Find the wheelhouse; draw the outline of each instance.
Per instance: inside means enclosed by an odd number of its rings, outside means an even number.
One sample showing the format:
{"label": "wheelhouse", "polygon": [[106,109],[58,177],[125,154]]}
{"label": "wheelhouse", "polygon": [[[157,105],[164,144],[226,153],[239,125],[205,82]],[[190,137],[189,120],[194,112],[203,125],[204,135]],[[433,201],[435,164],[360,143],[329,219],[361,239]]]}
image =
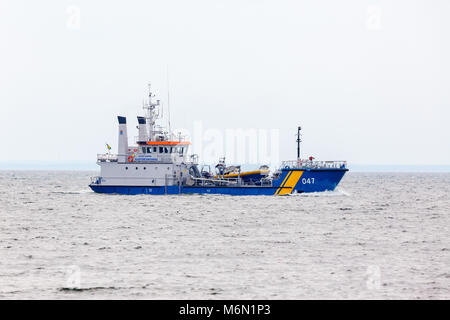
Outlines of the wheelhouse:
{"label": "wheelhouse", "polygon": [[172,162],[176,163],[185,161],[188,150],[190,143],[185,141],[149,141],[145,142],[140,142],[137,147],[132,147],[128,149],[128,154],[129,160],[132,160],[134,162],[144,162],[148,161],[152,162],[156,161],[167,162]]}

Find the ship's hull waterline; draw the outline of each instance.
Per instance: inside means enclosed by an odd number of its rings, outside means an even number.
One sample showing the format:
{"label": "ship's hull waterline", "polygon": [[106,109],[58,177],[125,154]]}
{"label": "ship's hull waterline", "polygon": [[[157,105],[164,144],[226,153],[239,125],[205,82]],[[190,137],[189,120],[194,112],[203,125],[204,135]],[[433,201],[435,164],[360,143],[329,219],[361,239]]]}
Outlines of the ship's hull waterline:
{"label": "ship's hull waterline", "polygon": [[95,184],[90,185],[91,189],[98,193],[102,193],[131,195],[146,194],[150,195],[181,194],[217,194],[242,196],[249,195],[285,195],[295,193],[303,193],[329,191],[333,191],[349,169],[322,169],[298,170],[283,170],[279,179],[273,182],[271,186],[252,185],[208,186],[193,186],[181,185],[155,186],[138,186]]}

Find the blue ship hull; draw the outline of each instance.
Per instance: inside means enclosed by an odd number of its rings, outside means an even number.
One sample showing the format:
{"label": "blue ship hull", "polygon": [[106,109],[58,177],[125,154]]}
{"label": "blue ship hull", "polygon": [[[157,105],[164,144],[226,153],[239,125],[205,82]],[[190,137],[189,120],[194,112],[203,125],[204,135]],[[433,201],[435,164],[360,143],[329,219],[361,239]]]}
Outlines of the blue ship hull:
{"label": "blue ship hull", "polygon": [[144,194],[158,195],[171,194],[213,194],[236,195],[282,195],[294,193],[333,191],[349,169],[283,169],[280,177],[276,180],[274,180],[272,186],[256,185],[226,186],[117,186],[97,184],[91,184],[90,187],[94,192],[103,193],[131,195]]}

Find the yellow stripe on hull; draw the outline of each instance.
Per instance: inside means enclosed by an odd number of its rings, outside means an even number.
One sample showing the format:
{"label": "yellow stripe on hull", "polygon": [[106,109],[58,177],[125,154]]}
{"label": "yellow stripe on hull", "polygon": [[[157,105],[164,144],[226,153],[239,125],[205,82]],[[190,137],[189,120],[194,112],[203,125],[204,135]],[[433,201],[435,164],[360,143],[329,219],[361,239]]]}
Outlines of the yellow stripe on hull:
{"label": "yellow stripe on hull", "polygon": [[289,173],[287,173],[285,178],[281,184],[280,185],[280,186],[275,193],[275,195],[279,195],[278,194],[284,185],[286,181],[287,181],[289,177],[292,172],[291,170]]}
{"label": "yellow stripe on hull", "polygon": [[280,186],[283,187],[278,189],[276,194],[281,195],[288,194],[292,193],[293,189],[296,185],[298,182],[304,171],[300,171],[294,170],[296,171],[291,171],[286,182]]}

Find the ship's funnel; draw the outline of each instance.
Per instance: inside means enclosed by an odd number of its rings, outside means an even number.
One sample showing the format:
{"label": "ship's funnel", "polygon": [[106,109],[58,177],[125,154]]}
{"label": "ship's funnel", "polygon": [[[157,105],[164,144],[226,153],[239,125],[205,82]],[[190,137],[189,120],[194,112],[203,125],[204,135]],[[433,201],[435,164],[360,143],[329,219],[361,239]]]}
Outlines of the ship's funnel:
{"label": "ship's funnel", "polygon": [[128,139],[127,134],[126,117],[118,116],[119,127],[118,144],[118,162],[126,162],[128,150]]}
{"label": "ship's funnel", "polygon": [[148,137],[146,127],[146,121],[145,117],[138,116],[137,118],[138,120],[138,127],[139,133],[138,142],[146,142],[148,141]]}

